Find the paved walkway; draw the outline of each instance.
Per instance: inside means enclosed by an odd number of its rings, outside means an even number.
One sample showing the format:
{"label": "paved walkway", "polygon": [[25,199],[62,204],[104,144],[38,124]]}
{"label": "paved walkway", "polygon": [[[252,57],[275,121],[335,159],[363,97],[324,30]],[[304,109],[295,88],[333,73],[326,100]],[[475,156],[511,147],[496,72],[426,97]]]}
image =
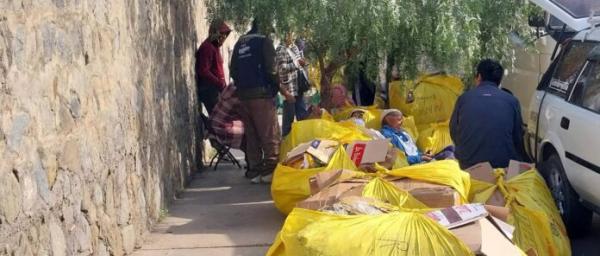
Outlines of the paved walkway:
{"label": "paved walkway", "polygon": [[266,185],[253,185],[243,177],[243,171],[225,163],[218,171],[206,170],[196,176],[189,188],[170,207],[168,216],[154,230],[142,248],[133,254],[137,256],[155,256],[218,255],[222,256],[237,255],[265,255],[275,236],[283,223],[284,217],[275,209],[270,196],[270,187]]}

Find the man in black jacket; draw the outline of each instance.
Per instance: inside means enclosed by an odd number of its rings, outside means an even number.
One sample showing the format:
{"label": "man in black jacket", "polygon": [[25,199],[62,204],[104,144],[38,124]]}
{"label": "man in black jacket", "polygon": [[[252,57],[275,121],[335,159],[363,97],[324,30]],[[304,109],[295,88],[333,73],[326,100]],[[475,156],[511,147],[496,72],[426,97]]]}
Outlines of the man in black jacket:
{"label": "man in black jacket", "polygon": [[246,176],[252,179],[252,183],[270,183],[274,169],[277,166],[281,136],[276,110],[275,97],[279,89],[275,63],[275,51],[272,39],[260,33],[260,22],[254,21],[250,31],[239,39],[234,48],[230,71],[237,89],[236,93],[240,100],[240,107],[239,112],[244,124],[246,143],[246,153],[249,169]]}
{"label": "man in black jacket", "polygon": [[504,69],[497,61],[486,59],[481,61],[477,67],[476,87],[465,93],[458,98],[450,123],[451,136],[456,146],[455,156],[459,161],[461,168],[465,169],[482,162],[490,162],[494,168],[504,168],[508,166],[510,160],[525,161],[527,157],[524,149],[521,111],[518,100],[513,96],[499,88],[504,74]]}

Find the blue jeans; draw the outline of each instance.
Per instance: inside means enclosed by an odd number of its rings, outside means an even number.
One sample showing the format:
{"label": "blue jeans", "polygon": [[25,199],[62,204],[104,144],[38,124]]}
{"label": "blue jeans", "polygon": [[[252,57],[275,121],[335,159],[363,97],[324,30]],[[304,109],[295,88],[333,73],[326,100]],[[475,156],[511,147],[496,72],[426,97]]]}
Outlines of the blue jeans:
{"label": "blue jeans", "polygon": [[291,127],[294,119],[301,120],[305,119],[308,115],[308,111],[307,111],[303,96],[295,96],[295,103],[289,103],[288,101],[284,101],[283,107],[282,126],[282,134],[285,138],[291,131]]}

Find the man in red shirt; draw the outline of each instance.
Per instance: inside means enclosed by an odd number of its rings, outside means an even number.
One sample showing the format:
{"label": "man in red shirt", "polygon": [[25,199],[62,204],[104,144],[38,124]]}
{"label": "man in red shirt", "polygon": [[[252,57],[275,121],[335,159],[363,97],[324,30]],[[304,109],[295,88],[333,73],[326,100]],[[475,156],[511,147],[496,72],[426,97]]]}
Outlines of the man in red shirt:
{"label": "man in red shirt", "polygon": [[224,75],[223,66],[223,60],[219,49],[223,44],[231,31],[231,30],[224,21],[214,21],[210,26],[208,38],[202,43],[196,53],[196,63],[195,67],[196,71],[197,91],[199,102],[203,103],[210,115],[218,101],[218,97],[220,93],[227,85]]}

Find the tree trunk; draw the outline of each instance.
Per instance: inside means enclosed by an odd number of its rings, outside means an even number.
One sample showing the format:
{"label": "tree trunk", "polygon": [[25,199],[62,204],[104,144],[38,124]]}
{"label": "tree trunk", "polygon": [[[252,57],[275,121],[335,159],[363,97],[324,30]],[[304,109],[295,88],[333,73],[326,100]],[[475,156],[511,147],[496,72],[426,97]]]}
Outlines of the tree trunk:
{"label": "tree trunk", "polygon": [[331,100],[331,93],[332,81],[335,74],[337,70],[337,66],[333,63],[329,63],[326,65],[323,57],[319,56],[318,58],[320,71],[321,75],[320,79],[321,91],[321,107],[329,111],[334,107]]}

